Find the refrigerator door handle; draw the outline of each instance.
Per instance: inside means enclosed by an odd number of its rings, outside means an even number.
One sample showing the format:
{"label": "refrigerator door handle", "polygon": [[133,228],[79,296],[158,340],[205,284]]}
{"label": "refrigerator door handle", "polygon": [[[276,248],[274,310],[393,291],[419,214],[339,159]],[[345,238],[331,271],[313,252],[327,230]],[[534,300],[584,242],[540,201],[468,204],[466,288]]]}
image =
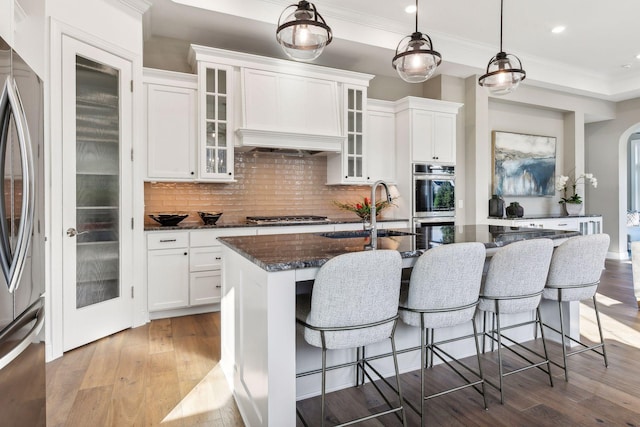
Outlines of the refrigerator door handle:
{"label": "refrigerator door handle", "polygon": [[0,334],[0,344],[30,322],[36,319],[35,323],[28,334],[0,357],[0,370],[4,368],[25,351],[28,346],[32,344],[44,325],[44,299],[41,297],[33,304]]}
{"label": "refrigerator door handle", "polygon": [[[34,195],[34,177],[31,141],[27,125],[26,116],[16,84],[11,77],[7,77],[0,98],[0,123],[2,127],[0,137],[0,168],[4,169],[4,160],[6,156],[9,117],[13,113],[14,121],[19,144],[22,172],[22,182],[26,183],[22,188],[22,201],[20,222],[16,236],[15,249],[12,253],[6,222],[0,220],[0,265],[10,293],[14,292],[19,285],[31,239],[33,223],[35,196]],[[7,205],[6,207],[3,198],[0,201],[0,217],[6,217]],[[0,188],[4,188],[4,173],[0,178]]]}

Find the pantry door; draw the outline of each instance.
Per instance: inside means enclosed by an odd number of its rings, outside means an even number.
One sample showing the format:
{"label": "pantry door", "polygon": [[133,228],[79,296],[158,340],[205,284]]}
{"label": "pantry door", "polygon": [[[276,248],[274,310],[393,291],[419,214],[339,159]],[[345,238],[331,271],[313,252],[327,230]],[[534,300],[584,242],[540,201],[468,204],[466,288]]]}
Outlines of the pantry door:
{"label": "pantry door", "polygon": [[132,268],[132,163],[131,159],[132,137],[132,62],[68,36],[62,35],[62,95],[63,177],[63,268],[63,350],[66,351],[132,326],[133,322]]}

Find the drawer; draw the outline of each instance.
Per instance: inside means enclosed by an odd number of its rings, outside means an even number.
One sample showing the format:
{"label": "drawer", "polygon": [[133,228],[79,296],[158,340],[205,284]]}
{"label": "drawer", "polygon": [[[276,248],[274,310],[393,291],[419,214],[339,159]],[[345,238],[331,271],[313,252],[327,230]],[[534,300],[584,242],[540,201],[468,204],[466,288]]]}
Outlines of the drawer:
{"label": "drawer", "polygon": [[147,248],[150,250],[179,248],[185,248],[189,246],[189,237],[188,232],[177,231],[179,232],[151,232],[147,234]]}
{"label": "drawer", "polygon": [[222,258],[222,250],[220,245],[215,245],[217,246],[201,247],[192,248],[190,252],[190,271],[193,272],[197,271],[218,270],[221,268]]}

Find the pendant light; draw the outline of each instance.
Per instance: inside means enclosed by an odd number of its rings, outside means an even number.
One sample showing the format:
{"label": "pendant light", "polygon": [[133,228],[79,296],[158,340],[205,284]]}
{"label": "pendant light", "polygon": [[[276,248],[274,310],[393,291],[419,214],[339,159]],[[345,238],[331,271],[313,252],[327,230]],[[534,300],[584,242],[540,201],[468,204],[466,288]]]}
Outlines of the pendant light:
{"label": "pendant light", "polygon": [[489,61],[485,74],[480,77],[478,81],[479,85],[488,89],[491,94],[499,96],[509,94],[517,88],[522,80],[526,79],[526,73],[522,68],[522,63],[518,57],[514,55],[505,53],[502,47],[503,19],[503,0],[501,0],[500,23],[500,52]]}
{"label": "pendant light", "polygon": [[418,83],[423,82],[431,77],[442,60],[440,53],[432,49],[433,45],[429,36],[418,31],[418,0],[416,0],[415,32],[401,40],[397,46],[396,53],[392,61],[393,67],[404,81],[411,83]]}
{"label": "pendant light", "polygon": [[298,61],[312,61],[319,57],[325,46],[332,42],[332,31],[323,18],[318,12],[314,4],[304,0],[298,3],[287,6],[280,16],[276,33],[276,38],[287,56]]}

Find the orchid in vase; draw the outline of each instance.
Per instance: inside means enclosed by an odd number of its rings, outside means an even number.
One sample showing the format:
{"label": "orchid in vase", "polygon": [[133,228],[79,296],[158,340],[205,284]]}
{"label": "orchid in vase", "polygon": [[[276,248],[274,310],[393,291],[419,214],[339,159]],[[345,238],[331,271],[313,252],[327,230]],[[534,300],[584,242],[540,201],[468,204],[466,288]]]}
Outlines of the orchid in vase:
{"label": "orchid in vase", "polygon": [[[563,196],[559,202],[562,204],[582,204],[582,197],[578,194],[576,189],[578,184],[583,183],[588,181],[594,188],[597,188],[598,181],[596,177],[594,177],[592,173],[583,173],[576,178],[574,177],[561,175],[556,177],[556,191],[563,191]],[[568,194],[569,188],[571,192]]]}

